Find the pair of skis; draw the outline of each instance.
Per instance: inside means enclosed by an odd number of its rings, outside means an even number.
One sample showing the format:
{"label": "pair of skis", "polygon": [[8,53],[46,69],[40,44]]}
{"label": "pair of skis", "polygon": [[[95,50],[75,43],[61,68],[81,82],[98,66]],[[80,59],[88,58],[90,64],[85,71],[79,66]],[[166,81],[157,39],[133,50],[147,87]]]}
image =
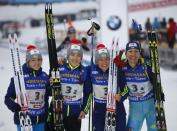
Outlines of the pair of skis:
{"label": "pair of skis", "polygon": [[152,68],[152,72],[154,73],[153,79],[154,79],[153,83],[155,99],[156,118],[156,123],[158,131],[167,131],[166,121],[165,117],[164,104],[164,96],[161,83],[160,71],[159,58],[157,46],[157,42],[156,33],[152,31],[149,31],[148,34],[148,41],[149,45],[150,59]]}
{"label": "pair of skis", "polygon": [[20,53],[19,45],[17,39],[17,35],[15,34],[12,36],[10,33],[8,38],[9,42],[9,45],[10,53],[12,60],[12,65],[14,73],[14,80],[16,95],[17,99],[17,103],[21,106],[22,111],[19,112],[19,116],[21,131],[32,131],[32,123],[30,118],[28,114],[28,103],[26,91],[25,86],[24,77],[21,64]]}
{"label": "pair of skis", "polygon": [[113,60],[116,56],[118,53],[118,39],[115,43],[114,38],[112,43],[110,56],[109,73],[108,84],[107,101],[106,109],[105,124],[105,131],[115,131],[116,129],[116,103],[115,96],[118,91],[119,93],[119,90],[117,90],[117,68],[113,61]]}
{"label": "pair of skis", "polygon": [[52,8],[52,4],[46,4],[45,7],[45,13],[46,29],[47,33],[48,51],[49,55],[50,71],[49,73],[51,77],[52,83],[51,81],[52,97],[52,104],[53,108],[52,110],[53,118],[53,122],[52,122],[54,127],[51,127],[56,131],[64,131],[63,116],[62,109],[63,101],[61,91],[60,77],[59,73],[58,64],[57,55],[56,46],[55,37],[54,26],[53,19]]}

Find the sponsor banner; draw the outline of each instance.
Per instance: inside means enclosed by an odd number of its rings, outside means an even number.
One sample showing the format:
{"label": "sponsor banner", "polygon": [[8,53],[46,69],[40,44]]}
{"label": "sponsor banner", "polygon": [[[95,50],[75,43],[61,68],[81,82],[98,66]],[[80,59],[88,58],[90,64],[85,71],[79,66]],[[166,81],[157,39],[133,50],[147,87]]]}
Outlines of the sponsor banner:
{"label": "sponsor banner", "polygon": [[[0,0],[0,4],[36,4],[40,3],[53,2],[66,2],[63,0]],[[73,1],[71,0],[66,0],[69,1]]]}
{"label": "sponsor banner", "polygon": [[150,9],[159,8],[163,8],[164,7],[177,5],[177,0],[165,0],[155,1],[155,0],[151,2],[145,2],[133,4],[130,4],[128,7],[128,11],[130,12],[141,11]]}
{"label": "sponsor banner", "polygon": [[127,0],[100,0],[100,14],[99,14],[101,29],[101,42],[105,43],[109,49],[111,46],[111,45],[113,38],[114,37],[119,39],[119,43],[120,47],[125,48],[125,46],[128,41],[128,21]]}

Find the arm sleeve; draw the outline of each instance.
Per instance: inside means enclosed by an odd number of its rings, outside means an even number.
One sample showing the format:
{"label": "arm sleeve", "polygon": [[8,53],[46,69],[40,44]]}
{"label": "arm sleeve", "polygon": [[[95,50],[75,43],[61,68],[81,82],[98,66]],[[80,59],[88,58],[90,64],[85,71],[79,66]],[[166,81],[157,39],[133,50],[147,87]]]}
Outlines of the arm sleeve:
{"label": "arm sleeve", "polygon": [[90,107],[90,106],[92,99],[92,94],[93,90],[91,80],[90,73],[91,75],[91,68],[89,67],[87,67],[87,75],[85,83],[84,81],[83,95],[83,100],[82,111],[83,111],[87,114]]}
{"label": "arm sleeve", "polygon": [[118,82],[118,90],[119,92],[117,93],[120,93],[122,97],[121,98],[120,102],[123,102],[128,96],[129,91],[127,86],[124,72],[120,69],[118,71],[118,80],[117,78]]}
{"label": "arm sleeve", "polygon": [[45,93],[46,97],[46,101],[48,101],[50,96],[52,96],[52,93],[50,85],[50,79],[48,75],[47,74],[48,78],[46,90],[46,95]]}
{"label": "arm sleeve", "polygon": [[8,108],[9,109],[13,112],[15,112],[17,107],[18,108],[19,108],[19,104],[15,102],[16,96],[15,87],[14,83],[14,79],[12,77],[10,83],[11,84],[9,84],[7,92],[5,96],[4,104],[5,102],[5,104]]}
{"label": "arm sleeve", "polygon": [[57,50],[57,52],[61,51],[70,40],[69,37],[66,37],[62,43],[58,46],[56,50]]}

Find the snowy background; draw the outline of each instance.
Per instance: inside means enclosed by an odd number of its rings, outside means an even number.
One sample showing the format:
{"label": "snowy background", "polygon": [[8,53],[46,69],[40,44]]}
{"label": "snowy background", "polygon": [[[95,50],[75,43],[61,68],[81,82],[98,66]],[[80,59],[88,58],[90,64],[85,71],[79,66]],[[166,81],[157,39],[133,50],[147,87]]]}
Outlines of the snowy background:
{"label": "snowy background", "polygon": [[[0,89],[1,87],[0,96],[0,131],[16,131],[16,127],[13,123],[13,116],[12,112],[10,112],[4,104],[4,97],[6,93],[8,85],[10,81],[11,76],[13,75],[12,68],[11,58],[9,53],[8,46],[6,42],[2,43],[0,43]],[[168,131],[176,131],[177,129],[177,123],[176,125],[177,117],[177,112],[176,114],[177,106],[177,101],[176,103],[177,95],[177,71],[173,70],[168,70],[161,68],[161,74],[162,84],[164,91],[166,100],[165,103],[165,111],[167,123],[167,127]],[[153,9],[149,11],[143,12],[144,11],[138,12],[134,12],[129,14],[129,26],[133,17],[141,23],[144,23],[147,17],[148,16],[152,18],[156,16],[162,17],[164,16],[168,18],[173,16],[177,21],[177,15],[174,14],[177,12],[177,6],[173,6],[171,7],[160,9]],[[28,28],[24,29],[23,37],[20,37],[21,41],[26,41],[26,43],[32,42],[34,41],[32,41],[35,35],[39,35],[39,33],[41,37],[45,37],[44,32],[45,34],[45,27],[41,28],[33,29]],[[2,12],[0,15],[0,19],[16,19],[19,17],[15,17],[19,12],[20,11],[9,6],[5,6],[7,7],[0,7],[0,12]],[[30,15],[32,15],[36,17],[44,17],[44,6],[39,5],[34,7],[33,6],[34,10],[31,9],[32,7],[26,9],[30,10]],[[81,22],[75,22],[74,24],[77,28],[81,28],[88,29],[89,27],[89,22],[87,21],[83,21]],[[47,53],[43,54],[44,61],[43,62],[43,68],[47,73],[48,71],[48,58]],[[83,121],[82,127],[82,131],[87,131],[88,125],[88,117],[86,117]],[[20,14],[21,16],[18,18],[22,19],[27,16],[22,10]],[[60,8],[58,8],[54,6],[54,13],[58,11],[58,12],[62,12],[64,10],[57,10]],[[128,102],[126,99],[125,104],[128,113]],[[57,25],[54,27],[64,28],[63,25]],[[24,63],[24,60],[25,55],[23,52],[22,54],[22,59]],[[67,8],[71,8],[74,6],[67,4]],[[142,131],[146,131],[146,127],[144,125]],[[59,7],[66,10],[66,6],[62,8],[63,4]],[[75,9],[79,7],[75,5]],[[89,6],[85,7],[83,8],[88,8]],[[95,8],[95,5],[91,5],[94,6]]]}

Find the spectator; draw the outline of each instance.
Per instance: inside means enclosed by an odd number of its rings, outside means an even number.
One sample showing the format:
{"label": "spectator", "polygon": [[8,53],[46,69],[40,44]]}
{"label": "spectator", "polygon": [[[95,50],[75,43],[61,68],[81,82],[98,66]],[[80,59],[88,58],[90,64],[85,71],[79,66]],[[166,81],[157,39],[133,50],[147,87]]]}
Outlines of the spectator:
{"label": "spectator", "polygon": [[76,31],[74,27],[72,26],[68,28],[67,35],[66,37],[60,45],[61,46],[57,47],[57,52],[61,51],[63,49],[69,44],[71,40],[76,39]]}
{"label": "spectator", "polygon": [[164,16],[161,22],[160,21],[161,27],[162,29],[166,29],[167,24],[166,19]]}
{"label": "spectator", "polygon": [[169,47],[169,48],[173,49],[176,39],[175,37],[177,30],[176,22],[175,22],[173,18],[169,18],[168,23],[169,25],[167,29],[167,39]]}
{"label": "spectator", "polygon": [[146,30],[151,30],[152,29],[152,25],[150,21],[150,18],[148,17],[146,22],[145,25]]}
{"label": "spectator", "polygon": [[[61,44],[57,47],[58,57],[58,58],[62,58],[66,56],[67,48],[71,41],[76,39],[77,35],[76,37],[76,29],[72,26],[74,25],[70,25],[68,28],[67,35],[66,37]],[[87,46],[87,41],[86,37],[82,37],[81,40],[81,46],[85,51],[89,51],[89,48]]]}
{"label": "spectator", "polygon": [[158,30],[162,27],[159,26],[161,26],[159,21],[157,17],[155,17],[153,22],[152,26],[154,30]]}

